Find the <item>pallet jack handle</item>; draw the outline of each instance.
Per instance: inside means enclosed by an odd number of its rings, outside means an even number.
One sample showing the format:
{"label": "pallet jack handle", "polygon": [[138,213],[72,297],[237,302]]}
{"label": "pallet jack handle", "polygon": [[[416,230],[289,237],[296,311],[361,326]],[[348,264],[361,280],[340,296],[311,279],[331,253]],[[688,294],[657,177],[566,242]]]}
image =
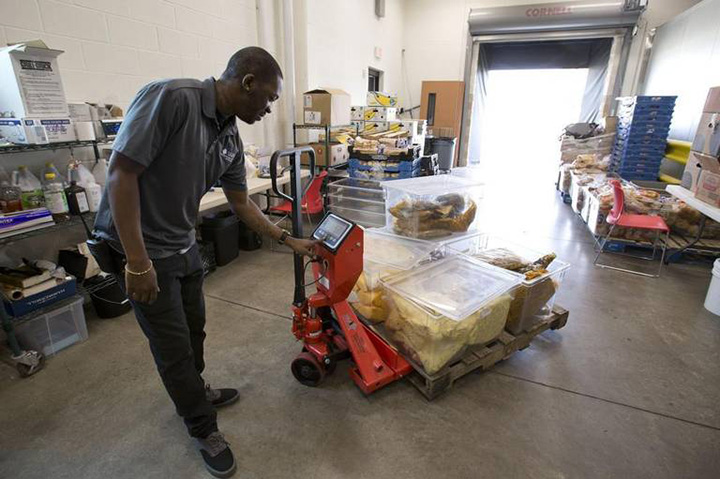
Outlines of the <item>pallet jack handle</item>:
{"label": "pallet jack handle", "polygon": [[[315,152],[311,146],[305,146],[284,150],[274,151],[270,161],[270,174],[272,189],[276,195],[291,202],[292,206],[291,220],[292,224],[292,236],[296,238],[303,238],[302,211],[302,199],[310,186],[315,175]],[[294,304],[300,306],[306,299],[305,293],[304,278],[305,267],[303,257],[295,252],[294,257],[294,277],[295,281]],[[278,188],[277,180],[278,176],[277,166],[280,159],[285,157],[289,158],[290,184],[290,195],[283,192]],[[301,181],[301,153],[308,153],[309,158],[310,180],[303,189]]]}

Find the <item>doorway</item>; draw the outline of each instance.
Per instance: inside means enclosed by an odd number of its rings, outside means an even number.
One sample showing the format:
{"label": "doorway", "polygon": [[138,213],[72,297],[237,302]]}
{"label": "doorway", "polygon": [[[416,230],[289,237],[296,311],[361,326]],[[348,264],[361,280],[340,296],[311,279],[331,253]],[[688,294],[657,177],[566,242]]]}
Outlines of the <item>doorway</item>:
{"label": "doorway", "polygon": [[558,144],[557,139],[564,126],[577,120],[580,115],[588,74],[588,68],[560,69],[490,70],[488,74],[483,126],[480,136],[480,163],[487,189],[497,188],[524,191],[532,191],[553,185],[557,176]]}

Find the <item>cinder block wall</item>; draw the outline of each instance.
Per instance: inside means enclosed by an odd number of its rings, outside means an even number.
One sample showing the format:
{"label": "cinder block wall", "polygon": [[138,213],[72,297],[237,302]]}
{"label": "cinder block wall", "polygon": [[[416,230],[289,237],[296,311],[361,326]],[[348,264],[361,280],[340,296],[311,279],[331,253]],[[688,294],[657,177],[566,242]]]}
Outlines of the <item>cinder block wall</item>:
{"label": "cinder block wall", "polygon": [[202,78],[221,73],[230,55],[240,47],[257,44],[256,0],[0,0],[0,40],[2,44],[40,38],[51,47],[66,51],[58,58],[68,101],[100,101],[119,104],[124,109],[141,86],[154,79],[174,77]]}

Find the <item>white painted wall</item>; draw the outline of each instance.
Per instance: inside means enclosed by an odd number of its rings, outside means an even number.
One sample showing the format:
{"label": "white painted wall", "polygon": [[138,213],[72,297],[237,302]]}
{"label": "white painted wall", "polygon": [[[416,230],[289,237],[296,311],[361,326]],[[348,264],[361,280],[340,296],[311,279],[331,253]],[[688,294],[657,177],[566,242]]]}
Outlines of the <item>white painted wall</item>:
{"label": "white painted wall", "polygon": [[[351,94],[353,104],[364,104],[366,100],[368,66],[384,71],[384,89],[389,92],[400,92],[402,85],[401,54],[403,42],[404,9],[402,0],[386,0],[385,18],[376,18],[373,0],[307,0],[303,2],[296,2],[296,6],[301,3],[306,4],[306,38],[307,50],[305,83],[298,83],[299,92],[318,87],[331,87],[340,88]],[[374,55],[374,47],[382,48],[382,57],[378,59]]]}
{"label": "white painted wall", "polygon": [[[404,0],[405,4],[404,44],[407,81],[401,96],[409,99],[416,105],[420,104],[421,81],[426,80],[462,80],[464,76],[466,41],[468,28],[467,21],[470,8],[546,3],[549,0]],[[646,29],[660,25],[699,1],[697,0],[649,0],[649,7],[643,15],[638,35],[631,49],[630,58],[625,78],[624,94],[630,94],[636,82],[636,72],[640,59],[640,46]]]}
{"label": "white painted wall", "polygon": [[691,141],[694,137],[709,88],[720,85],[720,0],[705,0],[658,29],[648,67],[644,93],[658,95],[678,95],[670,133],[670,138]]}
{"label": "white painted wall", "polygon": [[[0,0],[0,44],[40,38],[51,47],[66,51],[58,58],[68,101],[98,101],[117,104],[125,108],[141,86],[155,79],[177,77],[203,78],[220,75],[232,53],[244,46],[257,44],[256,0]],[[262,136],[260,127],[242,127],[241,132],[246,142]]]}

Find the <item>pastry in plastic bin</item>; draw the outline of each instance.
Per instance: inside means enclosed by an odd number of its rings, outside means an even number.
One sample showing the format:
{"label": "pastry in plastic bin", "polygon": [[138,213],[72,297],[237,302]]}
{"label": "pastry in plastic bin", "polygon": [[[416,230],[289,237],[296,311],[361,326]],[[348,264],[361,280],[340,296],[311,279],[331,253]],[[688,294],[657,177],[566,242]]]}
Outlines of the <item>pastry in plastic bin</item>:
{"label": "pastry in plastic bin", "polygon": [[385,323],[386,330],[394,343],[413,360],[421,365],[426,373],[431,374],[436,373],[453,360],[458,358],[466,351],[467,347],[485,344],[497,338],[504,329],[512,298],[511,294],[503,294],[491,300],[480,309],[464,319],[457,321],[435,313],[391,291],[387,291],[390,308],[390,313]]}
{"label": "pastry in plastic bin", "polygon": [[475,218],[477,206],[473,200],[456,193],[451,193],[438,196],[433,200],[419,200],[405,199],[392,206],[389,210],[394,220],[393,225],[394,231],[398,234],[409,237],[424,239],[436,238],[446,236],[456,232],[466,232]]}

